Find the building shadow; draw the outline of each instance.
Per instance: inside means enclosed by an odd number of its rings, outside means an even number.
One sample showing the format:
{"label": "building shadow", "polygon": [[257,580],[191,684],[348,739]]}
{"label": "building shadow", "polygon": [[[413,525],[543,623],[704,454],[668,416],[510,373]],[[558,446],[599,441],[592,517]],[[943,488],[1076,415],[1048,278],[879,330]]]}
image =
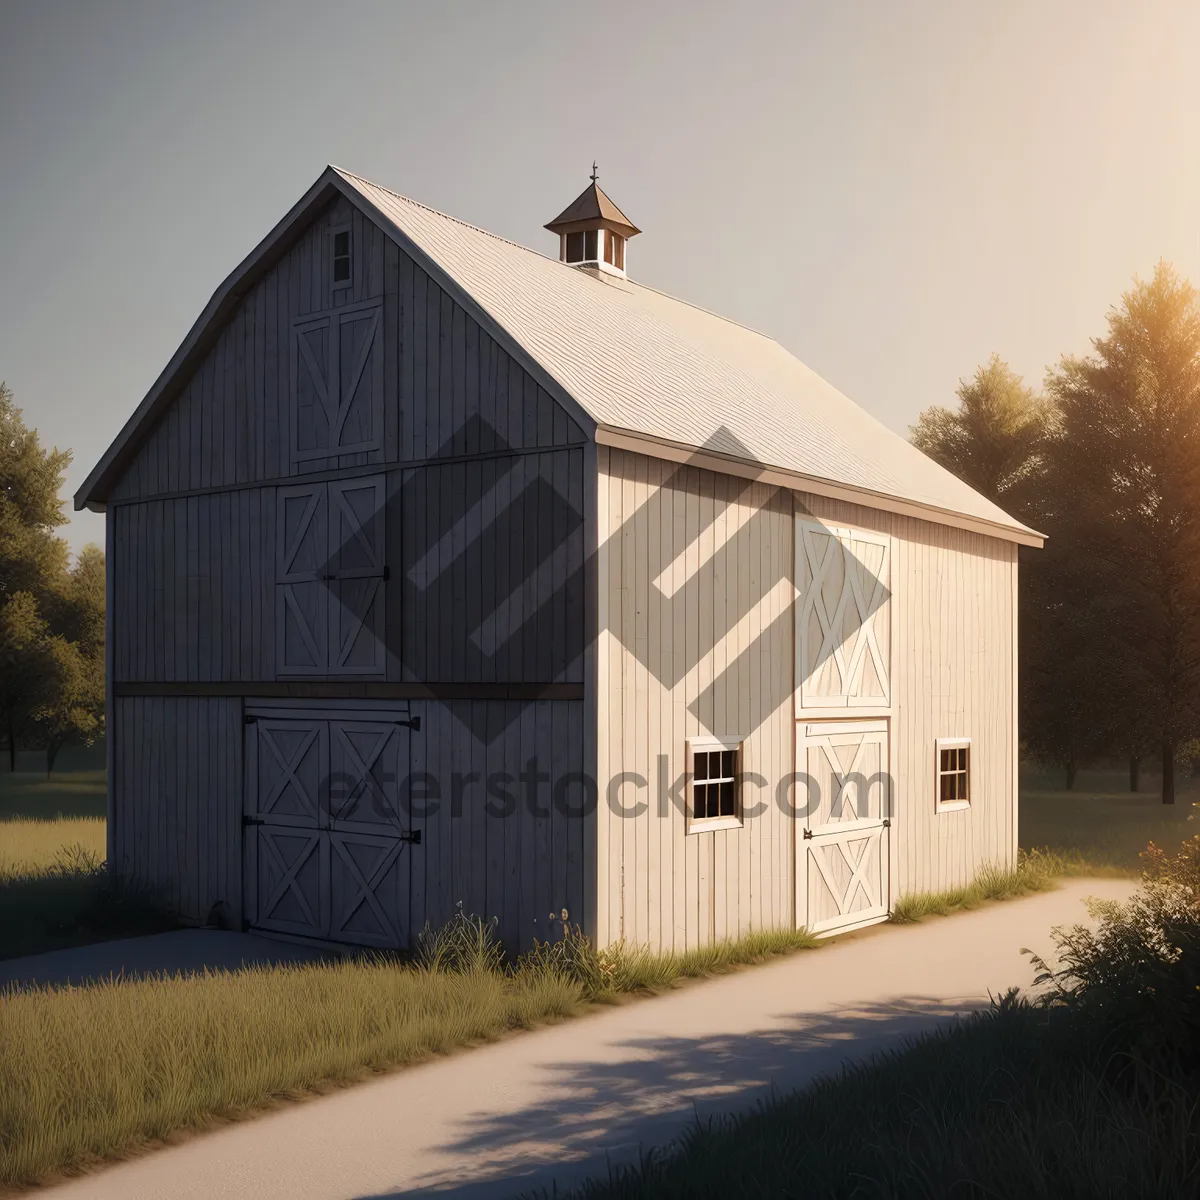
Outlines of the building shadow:
{"label": "building shadow", "polygon": [[361,1198],[377,1200],[384,1196],[495,1200],[502,1197],[562,1194],[590,1178],[603,1177],[613,1167],[636,1162],[648,1149],[665,1147],[696,1122],[746,1110],[840,1072],[847,1065],[902,1047],[922,1033],[979,1007],[978,1002],[947,1003],[904,997],[830,1016],[788,1015],[777,1029],[716,1037],[634,1038],[615,1047],[616,1059],[607,1063],[563,1061],[546,1066],[547,1077],[540,1101],[509,1113],[463,1117],[460,1136],[436,1149],[460,1156],[468,1164],[456,1179],[432,1178],[417,1186]]}

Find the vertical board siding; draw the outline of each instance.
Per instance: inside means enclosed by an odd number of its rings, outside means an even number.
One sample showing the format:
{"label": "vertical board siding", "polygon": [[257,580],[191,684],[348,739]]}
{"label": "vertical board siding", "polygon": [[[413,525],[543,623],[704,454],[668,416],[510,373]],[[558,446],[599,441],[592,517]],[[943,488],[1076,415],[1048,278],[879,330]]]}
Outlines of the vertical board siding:
{"label": "vertical board siding", "polygon": [[[463,700],[445,702],[413,701],[409,711],[421,717],[421,729],[410,740],[414,779],[427,772],[422,800],[413,802],[411,826],[421,831],[421,844],[412,847],[412,929],[444,923],[460,910],[493,922],[506,947],[520,951],[555,934],[549,915],[567,910],[571,921],[587,925],[594,921],[593,898],[587,894],[581,862],[585,825],[593,818],[583,810],[577,793],[564,791],[565,777],[581,770],[583,755],[583,702]],[[550,777],[533,783],[532,772]]]}
{"label": "vertical board siding", "polygon": [[[321,213],[268,273],[253,285],[157,424],[148,433],[112,492],[114,502],[206,488],[233,487],[326,468],[368,468],[383,463],[464,457],[583,444],[586,435],[560,405],[541,387],[379,228],[341,198]],[[292,463],[293,322],[373,300],[380,302],[379,350],[372,356],[372,386],[383,389],[383,449]],[[354,255],[352,287],[332,289],[330,232],[350,221]]]}
{"label": "vertical board siding", "polygon": [[[773,672],[773,663],[791,664],[794,635],[790,618],[792,499],[785,491],[613,449],[602,451],[599,461],[599,680],[597,744],[600,800],[597,830],[601,943],[624,939],[657,948],[681,950],[727,936],[789,924],[792,918],[791,821],[776,801],[777,784],[793,771],[791,676]],[[742,829],[687,834],[684,814],[666,793],[687,767],[686,740],[706,733],[743,737],[743,771],[768,780],[760,795],[747,783]],[[646,788],[609,788],[623,772],[645,778]],[[611,792],[627,811],[615,813],[605,797]]]}
{"label": "vertical board siding", "polygon": [[[1015,674],[1015,545],[971,532],[806,494],[797,494],[797,511],[832,524],[892,535],[891,585],[895,639],[892,651],[892,704],[879,712],[890,718],[895,814],[892,831],[892,896],[966,884],[987,864],[1010,865],[1015,858],[1016,778],[1013,762]],[[936,812],[936,740],[940,737],[970,737],[972,805],[964,811]],[[847,713],[811,708],[798,711],[798,719],[818,719]]]}
{"label": "vertical board siding", "polygon": [[110,714],[110,736],[118,749],[114,759],[114,786],[118,801],[112,864],[119,873],[152,889],[187,922],[205,922],[217,901],[225,901],[235,921],[241,917],[242,703],[238,698],[115,697]]}

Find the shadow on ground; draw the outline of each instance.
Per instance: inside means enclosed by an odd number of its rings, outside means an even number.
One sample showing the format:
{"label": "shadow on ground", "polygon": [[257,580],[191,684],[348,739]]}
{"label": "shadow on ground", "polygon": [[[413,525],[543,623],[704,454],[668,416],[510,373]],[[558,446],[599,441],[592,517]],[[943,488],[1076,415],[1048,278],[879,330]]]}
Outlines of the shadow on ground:
{"label": "shadow on ground", "polygon": [[382,1193],[360,1200],[380,1200],[384,1196],[429,1197],[480,1200],[519,1195],[549,1195],[606,1173],[610,1165],[635,1161],[647,1149],[669,1143],[691,1122],[750,1108],[776,1094],[784,1094],[882,1050],[892,1050],[937,1024],[979,1007],[978,1003],[947,1004],[913,996],[821,1019],[808,1014],[781,1015],[779,1029],[711,1038],[633,1039],[614,1048],[616,1060],[603,1065],[565,1061],[549,1066],[545,1100],[501,1117],[476,1118],[465,1112],[461,1136],[439,1149],[467,1157],[474,1180],[467,1182],[431,1179],[426,1186]]}
{"label": "shadow on ground", "polygon": [[91,984],[115,978],[133,979],[216,970],[236,970],[245,966],[311,961],[325,957],[315,949],[245,933],[206,929],[179,929],[147,936],[105,941],[0,961],[0,993],[7,989],[22,990],[35,987]]}

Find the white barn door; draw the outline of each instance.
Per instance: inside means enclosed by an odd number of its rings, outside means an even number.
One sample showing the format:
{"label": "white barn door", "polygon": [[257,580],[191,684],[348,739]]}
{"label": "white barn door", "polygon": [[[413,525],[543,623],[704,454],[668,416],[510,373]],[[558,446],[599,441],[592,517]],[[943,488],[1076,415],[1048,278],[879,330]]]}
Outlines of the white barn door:
{"label": "white barn door", "polygon": [[822,935],[884,919],[890,910],[889,844],[893,817],[887,723],[883,720],[850,722],[826,721],[797,723],[797,765],[802,777],[796,789],[797,924]]}
{"label": "white barn door", "polygon": [[831,526],[805,516],[796,519],[796,705],[797,714],[820,708],[886,708],[890,705],[891,607],[890,579],[891,549],[889,536],[872,532]]}

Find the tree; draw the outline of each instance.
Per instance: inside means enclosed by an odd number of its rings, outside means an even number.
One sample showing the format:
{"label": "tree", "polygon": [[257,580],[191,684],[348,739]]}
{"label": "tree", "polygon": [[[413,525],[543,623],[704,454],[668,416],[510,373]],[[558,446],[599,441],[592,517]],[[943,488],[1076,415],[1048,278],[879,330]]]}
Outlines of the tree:
{"label": "tree", "polygon": [[1048,375],[1047,386],[1057,408],[1058,425],[1046,449],[1048,493],[1058,498],[1046,530],[1072,560],[1069,578],[1075,582],[1059,597],[1104,661],[1095,679],[1117,700],[1118,711],[1132,729],[1151,728],[1157,733],[1163,761],[1162,801],[1173,804],[1175,748],[1196,729],[1200,705],[1200,488],[1200,303],[1194,288],[1161,262],[1149,282],[1138,281],[1108,317],[1108,335],[1094,340],[1092,356],[1064,359]]}
{"label": "tree", "polygon": [[0,714],[7,740],[10,770],[15,772],[17,737],[28,732],[38,711],[51,699],[52,688],[51,677],[52,666],[47,646],[48,634],[46,622],[39,613],[35,597],[27,592],[18,592],[0,602]]}
{"label": "tree", "polygon": [[1020,516],[1030,502],[1029,491],[1041,471],[1043,448],[1052,420],[1052,408],[1032,391],[995,353],[986,365],[979,367],[971,380],[960,379],[956,394],[959,402],[956,409],[934,406],[924,410],[911,430],[911,441],[918,448],[993,501]]}
{"label": "tree", "polygon": [[73,738],[92,739],[103,726],[103,707],[105,568],[103,552],[93,545],[84,549],[69,569],[67,544],[55,532],[66,520],[60,495],[70,452],[42,449],[36,432],[27,428],[10,389],[0,382],[0,685],[0,714],[7,743],[10,769],[15,769],[18,739],[37,737],[47,746],[48,768],[62,745]]}
{"label": "tree", "polygon": [[28,429],[8,387],[0,381],[0,604],[18,592],[28,592],[44,607],[66,572],[68,553],[66,543],[53,532],[67,521],[59,495],[71,457],[68,451],[42,449],[36,432]]}
{"label": "tree", "polygon": [[85,656],[78,643],[55,636],[45,639],[42,648],[46,677],[31,718],[35,732],[45,746],[47,777],[51,772],[59,751],[66,745],[76,741],[91,744],[104,728],[104,675],[103,660]]}

